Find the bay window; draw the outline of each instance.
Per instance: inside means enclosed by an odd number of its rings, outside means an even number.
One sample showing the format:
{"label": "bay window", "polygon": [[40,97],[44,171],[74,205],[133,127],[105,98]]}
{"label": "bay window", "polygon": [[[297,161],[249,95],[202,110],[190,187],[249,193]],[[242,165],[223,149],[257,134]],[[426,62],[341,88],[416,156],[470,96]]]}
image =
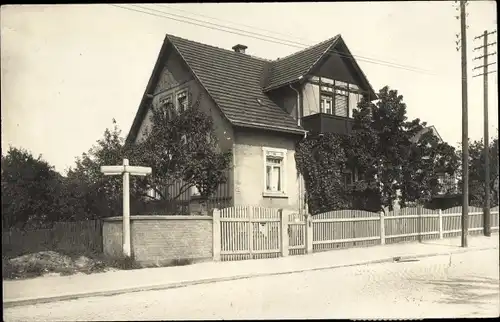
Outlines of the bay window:
{"label": "bay window", "polygon": [[311,83],[319,85],[319,112],[322,113],[346,117],[353,117],[353,110],[356,109],[358,104],[361,100],[362,96],[360,88],[356,85],[341,81],[322,77],[313,76],[309,78]]}

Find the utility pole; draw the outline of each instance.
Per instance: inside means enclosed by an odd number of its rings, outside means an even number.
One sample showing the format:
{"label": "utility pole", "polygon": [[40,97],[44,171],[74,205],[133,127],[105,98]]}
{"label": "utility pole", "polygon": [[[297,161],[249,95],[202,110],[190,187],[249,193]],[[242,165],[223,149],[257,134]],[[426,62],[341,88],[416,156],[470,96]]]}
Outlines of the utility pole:
{"label": "utility pole", "polygon": [[490,155],[489,150],[488,107],[488,74],[495,72],[496,71],[488,71],[488,66],[494,64],[494,62],[488,64],[488,56],[491,56],[497,53],[488,53],[489,46],[495,45],[497,42],[488,43],[488,35],[495,33],[497,31],[489,32],[485,30],[482,35],[475,37],[474,40],[483,38],[483,45],[473,49],[476,50],[483,49],[483,55],[473,59],[476,60],[483,59],[483,65],[475,67],[473,70],[483,68],[483,73],[475,75],[472,77],[483,76],[483,86],[484,120],[484,148],[485,164],[484,162],[485,172],[484,184],[485,192],[484,209],[483,213],[484,219],[484,235],[489,237],[491,234],[490,200]]}
{"label": "utility pole", "polygon": [[467,80],[467,42],[466,31],[467,27],[466,22],[466,9],[467,1],[463,0],[460,0],[459,11],[460,9],[460,16],[456,18],[461,20],[460,21],[461,30],[460,39],[457,43],[461,42],[461,66],[462,88],[462,175],[463,187],[462,191],[463,195],[463,199],[461,224],[461,247],[468,247],[468,199],[469,195],[468,186],[469,176],[468,161],[469,157],[468,144],[468,103]]}

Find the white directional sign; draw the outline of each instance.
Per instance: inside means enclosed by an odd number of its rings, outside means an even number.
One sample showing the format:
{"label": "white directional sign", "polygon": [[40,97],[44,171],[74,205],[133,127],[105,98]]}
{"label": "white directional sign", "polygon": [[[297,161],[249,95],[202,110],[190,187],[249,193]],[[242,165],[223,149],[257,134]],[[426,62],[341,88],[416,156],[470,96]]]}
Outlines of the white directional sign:
{"label": "white directional sign", "polygon": [[152,168],[150,167],[130,166],[128,158],[123,160],[123,165],[109,166],[101,166],[100,171],[105,175],[123,175],[123,244],[123,252],[125,257],[130,257],[131,255],[130,221],[130,205],[129,182],[129,176],[132,175],[141,176],[145,176],[152,173]]}

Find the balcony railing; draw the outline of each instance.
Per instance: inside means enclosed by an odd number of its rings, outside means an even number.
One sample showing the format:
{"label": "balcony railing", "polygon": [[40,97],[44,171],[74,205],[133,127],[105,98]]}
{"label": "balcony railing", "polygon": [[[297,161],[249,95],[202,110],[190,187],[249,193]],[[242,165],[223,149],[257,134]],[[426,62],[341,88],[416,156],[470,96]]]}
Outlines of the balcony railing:
{"label": "balcony railing", "polygon": [[302,118],[302,126],[310,132],[315,133],[328,133],[351,134],[353,119],[346,117],[339,116],[323,113],[317,113]]}

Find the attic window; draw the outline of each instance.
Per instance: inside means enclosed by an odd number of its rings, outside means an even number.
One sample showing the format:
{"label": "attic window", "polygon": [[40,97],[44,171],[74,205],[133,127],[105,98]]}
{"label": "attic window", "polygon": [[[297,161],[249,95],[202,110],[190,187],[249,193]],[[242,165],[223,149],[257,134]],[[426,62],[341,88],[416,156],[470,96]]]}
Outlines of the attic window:
{"label": "attic window", "polygon": [[184,112],[187,108],[188,101],[187,98],[187,91],[182,91],[177,94],[177,110],[181,112]]}
{"label": "attic window", "polygon": [[256,101],[260,104],[258,105],[264,106],[264,105],[263,101],[259,98],[256,99]]}

